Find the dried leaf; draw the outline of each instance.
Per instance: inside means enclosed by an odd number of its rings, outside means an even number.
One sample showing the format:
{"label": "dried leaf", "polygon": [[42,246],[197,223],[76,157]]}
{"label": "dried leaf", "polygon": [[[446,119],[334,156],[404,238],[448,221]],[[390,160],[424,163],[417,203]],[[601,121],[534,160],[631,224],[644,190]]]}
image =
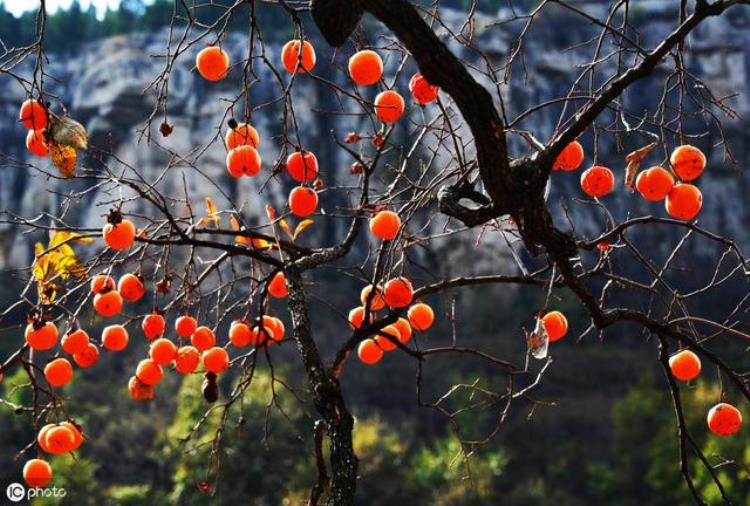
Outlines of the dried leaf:
{"label": "dried leaf", "polygon": [[48,143],[49,147],[49,155],[52,162],[59,170],[62,176],[66,178],[72,177],[74,175],[77,161],[77,151],[72,147],[67,145],[59,144],[51,141]]}
{"label": "dried leaf", "polygon": [[628,162],[625,173],[625,185],[633,191],[635,190],[634,184],[637,173],[643,160],[658,144],[656,141],[648,145],[641,148],[628,154],[624,159]]}
{"label": "dried leaf", "polygon": [[541,318],[537,318],[536,325],[534,331],[527,335],[527,342],[528,350],[532,357],[539,359],[544,359],[547,357],[548,353],[549,340],[547,332]]}
{"label": "dried leaf", "polygon": [[54,143],[63,146],[83,150],[87,149],[88,141],[88,135],[84,127],[78,122],[68,117],[61,117],[50,113],[50,126],[48,135],[50,140]]}
{"label": "dried leaf", "polygon": [[311,219],[305,219],[300,222],[295,229],[292,239],[294,240],[305,230],[311,225],[315,222]]}

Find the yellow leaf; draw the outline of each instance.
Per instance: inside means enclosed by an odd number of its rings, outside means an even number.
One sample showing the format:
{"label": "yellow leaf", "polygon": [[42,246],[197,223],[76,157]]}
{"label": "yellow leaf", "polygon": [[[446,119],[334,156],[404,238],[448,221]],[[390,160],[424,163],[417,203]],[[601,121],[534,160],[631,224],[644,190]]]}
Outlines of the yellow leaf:
{"label": "yellow leaf", "polygon": [[51,236],[49,244],[50,249],[59,244],[69,242],[85,243],[89,243],[93,242],[93,237],[86,237],[74,232],[58,230],[54,231],[55,232],[50,232]]}
{"label": "yellow leaf", "polygon": [[291,238],[289,239],[293,239],[293,234],[286,220],[282,219],[281,219],[279,223],[280,226],[284,232]]}
{"label": "yellow leaf", "polygon": [[[241,226],[239,222],[233,214],[230,218],[230,225],[232,229],[237,232],[241,232],[245,230],[245,228]],[[242,244],[247,245],[251,244],[251,239],[248,237],[240,235],[236,235],[235,238],[235,242]]]}
{"label": "yellow leaf", "polygon": [[251,243],[255,249],[271,249],[273,248],[273,244],[268,241],[267,240],[258,238],[259,239],[252,239]]}
{"label": "yellow leaf", "polygon": [[299,235],[300,234],[311,225],[315,222],[311,219],[305,219],[300,222],[295,229],[293,236],[293,240],[297,240],[296,239]]}
{"label": "yellow leaf", "polygon": [[37,282],[42,282],[48,278],[49,258],[45,255],[43,255],[45,248],[43,244],[39,242],[35,244],[35,260],[32,267],[32,273]]}

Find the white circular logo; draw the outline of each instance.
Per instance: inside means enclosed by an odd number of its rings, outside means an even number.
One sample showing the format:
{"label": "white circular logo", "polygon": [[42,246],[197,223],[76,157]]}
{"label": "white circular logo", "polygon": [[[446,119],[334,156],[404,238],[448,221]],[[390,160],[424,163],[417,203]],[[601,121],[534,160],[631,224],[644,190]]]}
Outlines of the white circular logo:
{"label": "white circular logo", "polygon": [[8,499],[13,502],[18,502],[22,501],[25,497],[25,488],[22,484],[16,483],[11,483],[6,490],[6,494]]}

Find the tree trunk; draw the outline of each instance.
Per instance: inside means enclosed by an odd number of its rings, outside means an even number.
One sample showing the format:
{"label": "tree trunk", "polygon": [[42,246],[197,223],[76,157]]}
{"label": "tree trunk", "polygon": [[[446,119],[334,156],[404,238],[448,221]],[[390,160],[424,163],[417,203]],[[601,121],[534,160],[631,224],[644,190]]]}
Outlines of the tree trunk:
{"label": "tree trunk", "polygon": [[346,407],[338,381],[329,375],[321,358],[316,344],[312,336],[300,270],[293,266],[285,270],[289,295],[288,306],[292,317],[293,329],[293,337],[296,342],[308,376],[316,409],[326,423],[330,447],[331,483],[328,492],[327,504],[333,506],[354,505],[358,465],[358,460],[354,452],[352,439],[353,425],[353,418]]}

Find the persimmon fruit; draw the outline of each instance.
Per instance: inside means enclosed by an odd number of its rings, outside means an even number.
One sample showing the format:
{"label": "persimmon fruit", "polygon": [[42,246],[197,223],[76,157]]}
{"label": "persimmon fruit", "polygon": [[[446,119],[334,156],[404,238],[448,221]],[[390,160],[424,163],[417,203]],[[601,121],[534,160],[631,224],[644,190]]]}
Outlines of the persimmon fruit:
{"label": "persimmon fruit", "polygon": [[50,322],[46,322],[36,327],[32,322],[28,324],[25,331],[25,339],[29,346],[31,348],[38,351],[43,351],[51,349],[58,342],[58,330],[54,323]]}
{"label": "persimmon fruit", "polygon": [[311,151],[296,151],[288,156],[286,163],[286,169],[290,176],[296,181],[302,183],[312,181],[318,177],[319,169],[317,158]]}
{"label": "persimmon fruit", "polygon": [[578,169],[582,163],[584,158],[584,151],[582,146],[579,142],[574,140],[566,146],[558,156],[552,166],[553,170],[557,170],[572,171]]}
{"label": "persimmon fruit", "polygon": [[248,323],[241,321],[235,321],[230,325],[229,335],[230,343],[237,347],[245,347],[252,343],[253,334]]}
{"label": "persimmon fruit", "polygon": [[67,453],[72,450],[75,445],[75,436],[71,430],[68,427],[60,425],[55,425],[47,431],[45,438],[48,453],[57,455],[60,454]]}
{"label": "persimmon fruit", "polygon": [[677,183],[667,196],[665,200],[665,208],[668,214],[674,218],[686,221],[692,220],[698,215],[702,207],[702,195],[700,191],[696,186],[686,183]]}
{"label": "persimmon fruit", "polygon": [[434,323],[434,313],[431,307],[424,303],[417,303],[410,307],[407,314],[408,316],[409,322],[412,328],[421,331],[427,331]]}
{"label": "persimmon fruit", "polygon": [[157,364],[163,366],[171,364],[177,358],[177,346],[170,340],[166,338],[159,338],[152,342],[149,349],[149,357]]}
{"label": "persimmon fruit", "polygon": [[582,190],[588,195],[595,198],[599,198],[608,194],[613,190],[615,183],[614,175],[609,168],[602,166],[593,166],[583,172],[581,176],[580,182]]}
{"label": "persimmon fruit", "polygon": [[61,339],[61,348],[67,353],[71,355],[84,351],[88,345],[90,341],[89,337],[86,331],[82,329],[77,329],[77,330],[69,332]]}
{"label": "persimmon fruit", "polygon": [[142,298],[145,294],[145,286],[142,280],[137,275],[129,273],[122,276],[118,282],[117,290],[125,301],[132,303],[136,302]]}
{"label": "persimmon fruit", "polygon": [[356,53],[349,59],[348,68],[351,79],[357,84],[362,86],[366,86],[374,84],[378,82],[382,76],[384,68],[382,59],[375,51],[369,50],[361,50]]}
{"label": "persimmon fruit", "polygon": [[386,302],[381,288],[379,286],[376,290],[374,295],[370,295],[373,289],[373,285],[367,285],[361,290],[360,295],[360,302],[362,303],[363,307],[367,307],[368,300],[371,299],[369,302],[371,311],[377,311],[382,310],[385,306]]}
{"label": "persimmon fruit", "polygon": [[230,123],[230,127],[225,136],[225,142],[228,150],[232,150],[241,146],[249,145],[257,150],[260,146],[260,137],[256,129],[252,126],[246,123],[241,123],[237,124],[232,120]]}
{"label": "persimmon fruit", "polygon": [[229,356],[226,350],[220,347],[213,347],[205,351],[202,356],[202,360],[206,371],[218,374],[222,373],[229,367]]}
{"label": "persimmon fruit", "polygon": [[568,323],[566,318],[562,312],[558,311],[551,311],[542,316],[542,320],[550,342],[554,342],[563,338],[566,334],[568,330]]}
{"label": "persimmon fruit", "polygon": [[378,345],[384,351],[394,351],[397,347],[393,340],[400,342],[401,338],[398,328],[394,325],[388,325],[379,331],[378,335],[374,337],[375,340]]}
{"label": "persimmon fruit", "polygon": [[163,368],[153,360],[149,358],[150,359],[144,359],[140,361],[137,367],[135,376],[138,380],[147,385],[153,386],[159,383],[163,378]]}
{"label": "persimmon fruit", "polygon": [[47,157],[49,154],[49,150],[45,138],[45,130],[29,130],[26,139],[26,146],[28,151],[34,155],[40,157]]}
{"label": "persimmon fruit", "polygon": [[143,382],[133,375],[128,382],[128,390],[131,397],[134,401],[148,400],[153,399],[155,394],[154,387]]}
{"label": "persimmon fruit", "polygon": [[70,362],[64,358],[58,358],[49,362],[44,369],[44,374],[46,379],[49,384],[55,387],[62,387],[71,381],[73,377],[73,368]]}
{"label": "persimmon fruit", "polygon": [[82,368],[87,368],[91,367],[97,363],[99,359],[99,350],[93,343],[89,343],[86,348],[78,352],[73,355],[73,359],[76,364],[77,365]]}
{"label": "persimmon fruit", "polygon": [[199,326],[191,336],[191,344],[200,351],[205,351],[215,346],[216,342],[215,335],[213,331],[207,327],[203,326]]}
{"label": "persimmon fruit", "polygon": [[[364,306],[359,306],[349,311],[348,316],[348,320],[349,324],[352,329],[357,329],[361,327],[363,322],[364,322],[365,310]],[[370,321],[371,323],[373,319],[373,315],[371,313]]]}
{"label": "persimmon fruit", "polygon": [[136,228],[132,221],[125,219],[118,223],[108,223],[104,225],[102,233],[105,244],[111,249],[119,251],[129,248],[134,243],[136,235]]}
{"label": "persimmon fruit", "polygon": [[283,272],[277,272],[268,283],[268,293],[273,297],[279,299],[287,297],[288,293],[286,277]]}
{"label": "persimmon fruit", "polygon": [[682,145],[673,150],[670,157],[670,163],[677,176],[683,181],[691,181],[697,179],[703,172],[706,166],[706,158],[702,151],[696,147],[689,145]]}
{"label": "persimmon fruit", "polygon": [[177,351],[177,355],[175,359],[175,369],[182,374],[190,374],[196,370],[200,362],[201,357],[199,352],[194,346],[182,346]]}
{"label": "persimmon fruit", "polygon": [[636,179],[635,186],[638,192],[648,201],[658,201],[663,199],[667,196],[674,186],[675,182],[674,178],[670,172],[659,166],[655,166],[641,172]]}
{"label": "persimmon fruit", "polygon": [[233,149],[227,154],[226,161],[227,169],[230,175],[236,178],[246,176],[253,177],[260,173],[262,161],[259,153],[253,146],[247,145],[242,145]]}
{"label": "persimmon fruit", "polygon": [[368,365],[374,365],[382,359],[383,351],[374,339],[369,338],[364,340],[359,344],[357,352],[359,359],[364,363]]}
{"label": "persimmon fruit", "polygon": [[399,278],[391,279],[384,285],[384,299],[387,306],[394,308],[401,308],[409,306],[412,302],[414,293],[412,284],[408,279],[401,277]]}
{"label": "persimmon fruit", "polygon": [[178,317],[175,322],[175,330],[178,336],[185,338],[185,337],[189,337],[194,333],[197,328],[198,324],[196,319],[187,315],[183,315],[185,316]]}
{"label": "persimmon fruit", "polygon": [[163,335],[166,329],[166,323],[165,318],[160,314],[156,313],[152,313],[145,316],[141,324],[142,331],[148,340],[151,341]]}
{"label": "persimmon fruit", "polygon": [[43,487],[52,479],[53,474],[52,469],[48,462],[41,459],[31,459],[24,464],[23,471],[23,478],[27,485],[32,488]]}
{"label": "persimmon fruit", "polygon": [[740,429],[743,421],[741,412],[733,405],[726,403],[719,403],[710,409],[707,416],[707,421],[709,429],[715,434],[721,436],[729,436],[737,433]]}
{"label": "persimmon fruit", "polygon": [[34,99],[28,99],[23,102],[19,112],[19,119],[26,128],[32,130],[39,130],[46,129],[48,125],[48,116],[46,107],[38,101]]}
{"label": "persimmon fruit", "polygon": [[47,424],[41,428],[37,436],[37,442],[39,446],[43,451],[47,453],[51,453],[46,439],[47,435],[52,428],[56,427],[56,424]]}
{"label": "persimmon fruit", "polygon": [[687,382],[699,376],[701,371],[701,362],[699,357],[693,352],[689,350],[682,350],[669,358],[669,364],[672,375],[679,380]]}
{"label": "persimmon fruit", "polygon": [[116,287],[114,279],[110,276],[105,274],[99,274],[92,277],[90,285],[90,289],[91,293],[95,295],[107,291],[114,290]]}
{"label": "persimmon fruit", "polygon": [[429,83],[426,79],[420,72],[416,72],[409,81],[409,88],[410,92],[416,101],[422,105],[425,105],[434,101],[438,98],[440,88]]}
{"label": "persimmon fruit", "polygon": [[316,56],[315,51],[311,43],[307,41],[294,40],[290,40],[282,47],[281,58],[284,68],[290,73],[308,73],[313,69],[316,63]]}
{"label": "persimmon fruit", "polygon": [[304,186],[298,186],[290,192],[288,200],[289,208],[295,216],[302,218],[306,217],[314,213],[318,206],[319,201],[317,193],[311,188]]}
{"label": "persimmon fruit", "polygon": [[369,226],[371,233],[380,239],[385,240],[392,240],[396,237],[401,226],[401,221],[399,217],[395,212],[386,210],[381,210],[369,221]]}
{"label": "persimmon fruit", "polygon": [[59,425],[66,427],[70,430],[74,437],[74,442],[73,446],[70,451],[74,451],[78,449],[83,444],[84,438],[78,426],[71,422],[63,422]]}
{"label": "persimmon fruit", "polygon": [[229,69],[229,56],[224,50],[217,46],[210,46],[201,50],[196,56],[196,66],[199,73],[203,78],[209,81],[218,81],[225,78]]}
{"label": "persimmon fruit", "polygon": [[412,330],[411,326],[409,322],[406,318],[401,317],[393,324],[399,332],[399,340],[402,344],[406,344],[411,338],[412,334]]}
{"label": "persimmon fruit", "polygon": [[93,305],[96,312],[105,317],[112,317],[117,315],[121,312],[123,305],[123,299],[119,292],[115,291],[108,291],[110,292],[100,293],[94,296]]}
{"label": "persimmon fruit", "polygon": [[124,350],[128,346],[129,340],[129,336],[127,331],[124,326],[117,324],[105,327],[102,332],[102,346],[107,350],[116,352]]}
{"label": "persimmon fruit", "polygon": [[405,109],[405,103],[400,94],[393,90],[386,90],[377,95],[374,102],[376,114],[378,118],[385,123],[395,123],[402,117]]}

